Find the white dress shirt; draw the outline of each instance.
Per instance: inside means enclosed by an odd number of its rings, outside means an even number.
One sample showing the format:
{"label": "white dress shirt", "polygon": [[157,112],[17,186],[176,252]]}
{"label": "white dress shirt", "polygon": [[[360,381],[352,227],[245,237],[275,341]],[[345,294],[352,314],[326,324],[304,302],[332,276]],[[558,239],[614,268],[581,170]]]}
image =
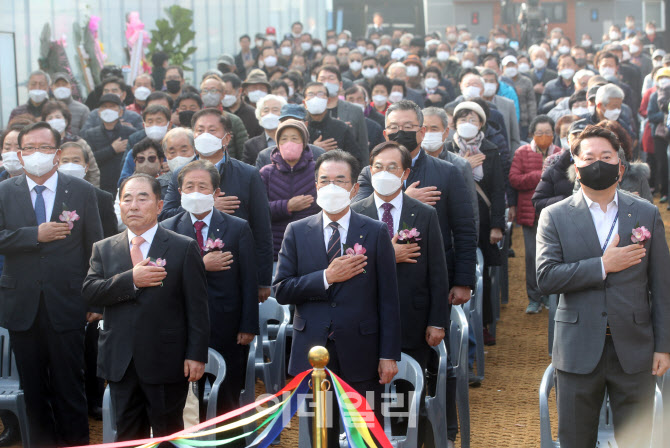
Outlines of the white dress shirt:
{"label": "white dress shirt", "polygon": [[[608,237],[610,235],[609,241],[607,241],[608,248],[614,239],[614,235],[618,234],[618,219],[615,224],[614,221],[618,212],[618,193],[615,193],[614,199],[607,206],[607,211],[603,212],[599,204],[591,200],[582,190],[583,195],[590,212],[599,240],[599,246],[602,248],[605,244]],[[602,274],[603,280],[606,278],[606,274],[603,261],[601,257]]]}
{"label": "white dress shirt", "polygon": [[[203,238],[203,244],[206,244],[208,239],[209,229],[213,213],[212,214],[212,210],[208,215],[201,219],[196,218],[193,213],[189,213],[193,225],[198,221],[204,222],[205,226],[201,229],[201,234]],[[200,248],[203,249],[205,248]]]}
{"label": "white dress shirt", "polygon": [[[393,235],[397,235],[399,228],[401,215],[403,203],[403,194],[401,193],[392,200],[388,202],[393,205],[390,211],[391,215],[393,219]],[[386,202],[382,200],[375,192],[374,197],[375,204],[377,208],[377,212],[379,221],[382,221],[384,210],[383,206]]]}
{"label": "white dress shirt", "polygon": [[[50,222],[53,211],[56,193],[58,177],[58,170],[51,177],[44,182],[43,186],[47,188],[41,193],[44,201],[46,216],[46,222]],[[37,194],[34,188],[38,184],[27,176],[26,179],[30,194],[33,208],[34,210]]]}
{"label": "white dress shirt", "polygon": [[[347,234],[350,223],[351,213],[350,208],[345,215],[337,221],[338,226],[338,230],[340,234],[340,247],[342,250],[342,245],[346,243]],[[323,213],[324,246],[326,247],[326,252],[328,249],[328,243],[331,236],[332,236],[333,230],[329,225],[332,221],[329,219],[325,213]],[[325,289],[328,289],[330,285],[326,279],[326,273],[324,269],[323,273],[323,277],[324,285]]]}
{"label": "white dress shirt", "polygon": [[[144,260],[148,257],[148,253],[157,230],[159,224],[157,224],[139,236],[141,236],[145,240],[139,247]],[[129,248],[132,248],[132,241],[137,235],[133,233],[129,228],[128,230],[128,234]]]}

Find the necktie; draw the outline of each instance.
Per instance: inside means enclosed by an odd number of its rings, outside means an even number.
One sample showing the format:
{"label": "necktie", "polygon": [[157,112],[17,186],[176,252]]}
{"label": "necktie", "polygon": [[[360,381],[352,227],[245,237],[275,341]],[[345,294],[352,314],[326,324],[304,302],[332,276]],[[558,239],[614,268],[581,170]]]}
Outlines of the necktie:
{"label": "necktie", "polygon": [[36,193],[35,207],[35,214],[38,226],[46,222],[46,209],[44,199],[42,194],[46,187],[41,185],[37,185],[33,188]]}
{"label": "necktie", "polygon": [[202,230],[205,226],[206,224],[202,221],[196,221],[194,224],[197,242],[200,249],[201,255],[203,254],[204,242],[204,240],[202,234]]}
{"label": "necktie", "polygon": [[135,236],[131,242],[132,246],[130,250],[131,258],[133,266],[134,266],[141,262],[144,258],[142,253],[140,247],[146,240],[140,236]]}
{"label": "necktie", "polygon": [[327,256],[329,264],[336,258],[340,257],[341,253],[340,234],[338,229],[338,225],[336,222],[332,222],[328,226],[332,228],[333,232],[328,242]]}
{"label": "necktie", "polygon": [[381,205],[384,210],[382,217],[382,222],[386,223],[389,233],[390,237],[393,238],[394,234],[394,225],[393,218],[390,211],[394,206],[390,203],[385,203]]}

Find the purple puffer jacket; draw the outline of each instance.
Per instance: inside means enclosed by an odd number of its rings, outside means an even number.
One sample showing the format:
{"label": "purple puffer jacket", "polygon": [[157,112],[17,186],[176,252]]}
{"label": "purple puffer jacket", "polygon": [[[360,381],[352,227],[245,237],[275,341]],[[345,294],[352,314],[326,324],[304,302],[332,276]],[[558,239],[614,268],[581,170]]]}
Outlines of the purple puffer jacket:
{"label": "purple puffer jacket", "polygon": [[[278,255],[284,235],[285,230],[289,223],[293,222],[317,213],[321,210],[316,204],[315,165],[312,152],[307,146],[296,166],[292,167],[282,158],[278,148],[273,149],[271,156],[272,164],[264,166],[259,172],[265,185],[269,202],[271,215],[274,253],[274,260],[277,261]],[[307,209],[292,213],[288,212],[288,200],[298,195],[310,195],[314,197],[314,201]]]}

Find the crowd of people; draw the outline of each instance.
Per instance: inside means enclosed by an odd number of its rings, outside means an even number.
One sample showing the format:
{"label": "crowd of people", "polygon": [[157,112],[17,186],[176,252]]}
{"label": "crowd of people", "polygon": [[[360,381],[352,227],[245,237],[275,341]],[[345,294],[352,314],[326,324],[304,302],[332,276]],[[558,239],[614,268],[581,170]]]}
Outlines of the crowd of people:
{"label": "crowd of people", "polygon": [[[44,446],[88,444],[88,415],[101,419],[102,394],[107,381],[115,408],[118,441],[165,435],[183,429],[189,382],[201,384],[208,347],[223,354],[227,367],[219,413],[238,408],[249,345],[259,332],[258,304],[272,297],[291,308],[293,330],[288,372],[292,376],[310,368],[306,353],[316,344],[329,349],[331,370],[372,401],[380,422],[382,388],[394,378],[402,351],[430,373],[436,366],[433,348],[449,337],[451,307],[467,303],[475,292],[478,249],[482,255],[484,344],[494,346],[490,267],[502,265],[501,240],[514,237],[514,223],[522,227],[529,315],[549,308],[549,294],[564,294],[558,307],[554,355],[559,393],[559,437],[569,446],[589,446],[606,381],[634,390],[640,365],[654,361],[654,374],[662,375],[670,363],[669,335],[661,317],[667,310],[667,276],[651,273],[669,264],[663,226],[653,201],[668,202],[668,106],[670,102],[670,59],[652,21],[640,31],[631,16],[602,36],[583,34],[576,44],[558,27],[528,48],[518,48],[503,28],[493,28],[487,36],[475,36],[465,27],[447,26],[443,34],[415,35],[388,27],[379,13],[363,37],[328,29],[323,40],[305,32],[299,21],[282,38],[272,26],[256,36],[240,36],[238,55],[225,54],[199,79],[188,79],[161,51],[152,55],[153,68],[127,85],[118,66],[105,66],[100,83],[83,102],[73,98],[72,79],[65,73],[32,72],[27,82],[28,101],[13,110],[1,136],[0,209],[0,325],[8,329],[25,396],[33,445]],[[569,205],[592,215],[603,252],[587,253],[570,219]],[[447,387],[448,438],[451,447],[458,433],[454,371],[449,364]],[[613,247],[630,237],[614,229],[641,224],[653,231],[654,249],[639,243]],[[616,430],[649,396],[613,400]],[[14,415],[4,412],[0,447],[16,442],[18,429]],[[593,391],[589,409],[570,412],[583,390]],[[592,289],[604,290],[591,310],[579,300]],[[648,286],[639,264],[649,268],[653,314],[642,291]],[[601,364],[621,361],[624,370],[613,380]],[[587,338],[596,342],[584,348],[580,358],[573,353]],[[339,446],[339,431],[332,430],[332,446]],[[626,293],[640,296],[633,308]],[[636,274],[641,286],[625,283]],[[582,325],[600,333],[577,332]],[[638,347],[637,358],[623,354]]]}

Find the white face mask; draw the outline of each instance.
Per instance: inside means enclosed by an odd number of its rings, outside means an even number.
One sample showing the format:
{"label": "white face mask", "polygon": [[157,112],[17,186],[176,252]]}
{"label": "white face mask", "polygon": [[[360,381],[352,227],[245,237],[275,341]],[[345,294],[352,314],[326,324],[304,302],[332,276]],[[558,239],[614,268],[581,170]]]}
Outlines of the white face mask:
{"label": "white face mask", "polygon": [[208,93],[204,95],[202,95],[202,99],[204,107],[217,107],[221,100],[221,95],[217,93]]}
{"label": "white face mask", "polygon": [[277,62],[277,57],[270,55],[272,56],[269,56],[265,57],[263,61],[265,66],[270,68],[276,66]]}
{"label": "white face mask", "polygon": [[215,136],[209,133],[203,133],[194,139],[195,149],[202,155],[206,157],[212,155],[221,149],[223,145],[222,143],[222,139]]}
{"label": "white face mask", "polygon": [[366,50],[366,47],[362,46],[358,46],[357,49],[361,54],[365,54]]}
{"label": "white face mask", "polygon": [[366,107],[366,105],[365,104],[355,103],[351,103],[360,108],[363,113],[365,113]]}
{"label": "white face mask", "polygon": [[101,120],[107,123],[112,123],[117,120],[119,119],[119,112],[115,110],[111,109],[106,109],[99,112]]}
{"label": "white face mask", "polygon": [[388,98],[387,96],[383,95],[373,95],[372,99],[375,105],[379,107],[386,105]]}
{"label": "white face mask", "polygon": [[323,83],[326,88],[328,92],[328,97],[336,97],[340,89],[340,85],[337,83],[326,82],[324,83]]}
{"label": "white face mask", "polygon": [[486,97],[490,97],[495,95],[498,87],[499,86],[495,83],[485,83],[484,86],[484,96]]}
{"label": "white face mask", "polygon": [[469,69],[474,67],[474,62],[470,60],[463,60],[461,64],[462,68],[465,69]]}
{"label": "white face mask", "polygon": [[301,45],[301,49],[306,52],[310,50],[312,48],[312,44],[308,42],[302,42]]}
{"label": "white face mask", "polygon": [[581,41],[581,45],[588,48],[589,47],[592,45],[592,41],[588,39],[585,39]]}
{"label": "white face mask", "polygon": [[269,113],[262,117],[261,118],[260,123],[259,123],[264,129],[269,130],[277,129],[277,128],[279,124],[279,115],[273,114],[274,113]]}
{"label": "white face mask", "polygon": [[506,41],[506,39],[502,37],[498,37],[494,39],[494,40],[497,45],[504,45]]}
{"label": "white face mask", "polygon": [[426,132],[426,133],[422,142],[421,147],[425,150],[430,152],[434,152],[443,147],[443,133],[437,132]]}
{"label": "white face mask", "polygon": [[480,87],[476,86],[467,86],[469,87],[465,87],[462,91],[464,98],[469,99],[473,99],[478,98],[481,96],[482,90]]}
{"label": "white face mask", "polygon": [[295,91],[293,87],[292,86],[288,86],[288,93],[289,97],[292,97],[294,95]]}
{"label": "white face mask", "polygon": [[625,51],[625,49],[622,53],[622,59],[623,61],[627,61],[631,59],[631,55],[629,51]]}
{"label": "white face mask", "polygon": [[651,35],[655,34],[655,28],[645,28],[645,32],[647,35]]}
{"label": "white face mask", "polygon": [[431,77],[432,78],[426,78],[424,82],[426,88],[431,89],[431,90],[436,88],[439,84],[439,80]]}
{"label": "white face mask", "polygon": [[349,65],[350,69],[351,70],[355,72],[361,70],[362,66],[362,62],[360,61],[351,61]]}
{"label": "white face mask", "polygon": [[189,157],[181,156],[177,156],[167,161],[169,168],[171,172],[175,172],[182,167],[194,160],[196,156]]}
{"label": "white face mask", "polygon": [[181,206],[188,212],[194,214],[199,214],[211,211],[214,205],[214,198],[212,194],[207,195],[198,192],[188,193],[181,193]]}
{"label": "white face mask", "polygon": [[559,73],[562,78],[566,80],[571,80],[575,73],[575,70],[570,68],[565,68],[567,69],[560,70]]}
{"label": "white face mask", "polygon": [[335,185],[332,183],[317,190],[317,204],[326,212],[330,214],[336,214],[347,208],[351,204],[350,192],[343,188]]}
{"label": "white face mask", "polygon": [[290,56],[292,52],[291,48],[287,46],[285,46],[280,48],[280,53],[284,56]]}
{"label": "white face mask", "polygon": [[365,53],[367,57],[368,56],[373,56],[375,55],[375,51],[372,49],[367,49]]}
{"label": "white face mask", "polygon": [[527,73],[530,71],[530,67],[528,63],[519,63],[518,67],[518,71],[521,73]]}
{"label": "white face mask", "polygon": [[662,62],[662,60],[654,60],[652,61],[654,69],[655,67],[659,67],[663,65]]}
{"label": "white face mask", "polygon": [[380,44],[380,39],[372,39],[372,41],[375,45],[376,46],[378,47]]}
{"label": "white face mask", "polygon": [[558,46],[560,39],[558,38],[554,38],[552,39],[551,40],[551,46],[554,47]]}
{"label": "white face mask", "polygon": [[592,115],[595,113],[595,106],[590,105],[588,106],[587,107],[588,112],[591,116]]}
{"label": "white face mask", "polygon": [[323,51],[323,47],[321,46],[314,46],[314,48],[313,46],[314,52],[318,53]]}
{"label": "white face mask", "polygon": [[538,58],[532,61],[532,62],[535,69],[539,70],[545,67],[546,66],[546,62],[545,60],[541,58]]}
{"label": "white face mask", "polygon": [[503,72],[506,77],[513,78],[518,75],[518,69],[515,67],[509,67],[504,69],[504,72]]}
{"label": "white face mask", "polygon": [[418,66],[414,65],[411,65],[407,66],[407,76],[412,77],[418,76],[420,71]]}
{"label": "white face mask", "polygon": [[605,110],[603,114],[606,119],[611,121],[615,121],[618,119],[620,115],[621,109],[613,109],[611,110],[607,109],[609,110]]}
{"label": "white face mask", "polygon": [[448,60],[450,56],[450,52],[446,51],[438,51],[436,54],[438,61],[443,62],[447,61]]}
{"label": "white face mask", "polygon": [[233,106],[237,100],[237,96],[233,95],[225,95],[221,102],[223,107],[227,108]]}
{"label": "white face mask", "polygon": [[391,103],[395,103],[402,100],[403,98],[403,94],[402,92],[394,91],[392,92],[391,92],[389,96],[389,100]]}
{"label": "white face mask", "polygon": [[342,38],[343,39],[338,39],[337,43],[340,47],[344,46],[347,42],[347,40]]}
{"label": "white face mask", "polygon": [[386,171],[381,171],[371,176],[371,183],[373,188],[379,195],[383,196],[387,196],[391,195],[395,193],[401,188],[402,184],[402,179],[395,175]]}
{"label": "white face mask", "polygon": [[600,75],[607,78],[607,77],[611,77],[615,76],[615,69],[611,67],[603,67],[600,71]]}
{"label": "white face mask", "polygon": [[620,38],[621,37],[619,32],[615,31],[611,31],[610,30],[609,35],[610,40],[615,41],[619,40]]}
{"label": "white face mask", "polygon": [[45,154],[37,151],[30,155],[22,155],[23,161],[23,166],[26,172],[34,176],[40,177],[52,170],[54,166],[54,160],[55,154]]}
{"label": "white face mask", "polygon": [[57,172],[64,174],[72,176],[81,179],[85,178],[86,172],[86,168],[80,164],[72,163],[65,163],[60,165]]}
{"label": "white face mask", "polygon": [[327,44],[327,46],[326,47],[328,52],[334,53],[337,49],[338,48],[337,44],[334,44],[330,43],[332,44]]}
{"label": "white face mask", "polygon": [[561,54],[567,54],[570,52],[570,48],[571,47],[563,45],[565,46],[561,46],[558,48],[558,52]]}
{"label": "white face mask", "polygon": [[571,111],[573,115],[581,116],[589,113],[589,111],[587,107],[573,107]]}
{"label": "white face mask", "polygon": [[361,72],[364,78],[367,79],[371,79],[378,75],[379,71],[376,67],[371,67],[369,68],[363,68]]}
{"label": "white face mask", "polygon": [[3,167],[11,176],[15,176],[23,173],[23,167],[19,161],[17,152],[7,152],[2,155],[2,159]]}
{"label": "white face mask", "polygon": [[55,130],[61,134],[65,131],[67,124],[65,119],[63,118],[53,118],[55,119],[48,120],[48,124]]}
{"label": "white face mask", "polygon": [[567,137],[564,137],[560,139],[561,145],[563,149],[568,150],[570,149],[568,139]]}
{"label": "white face mask", "polygon": [[45,90],[41,90],[38,89],[34,90],[29,90],[29,96],[31,100],[35,103],[40,103],[46,99],[48,94],[49,93]]}
{"label": "white face mask", "polygon": [[151,91],[148,87],[140,86],[135,89],[134,95],[136,99],[136,100],[145,101],[151,93]]}
{"label": "white face mask", "polygon": [[262,98],[267,95],[267,92],[260,90],[256,90],[248,92],[248,95],[249,101],[255,104],[256,103]]}
{"label": "white face mask", "polygon": [[151,139],[161,141],[167,132],[168,126],[167,124],[163,126],[153,126],[145,127],[145,132],[147,136]]}
{"label": "white face mask", "polygon": [[640,51],[640,47],[636,45],[632,44],[629,47],[629,49],[630,53],[634,54]]}
{"label": "white face mask", "polygon": [[305,105],[308,112],[312,115],[319,115],[325,112],[327,105],[327,98],[322,98],[314,97],[310,99],[305,101]]}
{"label": "white face mask", "polygon": [[660,80],[659,78],[658,84],[659,88],[663,89],[669,85],[670,85],[670,78],[661,78]]}
{"label": "white face mask", "polygon": [[474,138],[479,132],[479,128],[473,124],[465,122],[467,123],[461,123],[457,125],[457,131],[459,136],[464,139],[467,140]]}
{"label": "white face mask", "polygon": [[64,100],[70,97],[71,95],[71,89],[67,87],[58,87],[53,90],[54,97],[59,100]]}

